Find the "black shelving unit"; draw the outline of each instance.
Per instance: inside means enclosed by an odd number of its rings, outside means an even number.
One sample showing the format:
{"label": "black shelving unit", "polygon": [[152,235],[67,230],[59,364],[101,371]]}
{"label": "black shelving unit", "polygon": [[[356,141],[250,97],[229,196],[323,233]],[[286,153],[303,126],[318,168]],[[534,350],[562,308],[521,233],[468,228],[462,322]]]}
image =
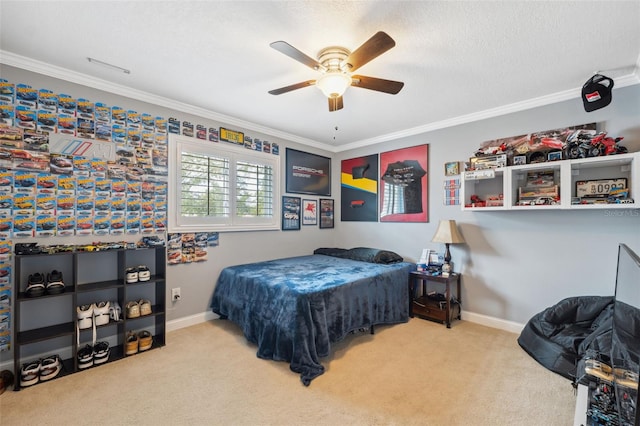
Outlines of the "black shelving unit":
{"label": "black shelving unit", "polygon": [[[117,301],[122,310],[120,319],[96,327],[97,341],[104,340],[109,341],[110,352],[108,363],[126,357],[124,348],[127,332],[147,330],[153,335],[152,350],[166,345],[166,248],[162,247],[66,252],[53,254],[15,255],[15,286],[17,293],[13,312],[15,341],[13,347],[15,379],[14,391],[21,390],[20,373],[23,365],[39,358],[65,352],[71,356],[61,356],[63,368],[58,377],[86,370],[78,368],[77,351],[88,343],[92,343],[92,329],[77,329],[77,306],[104,301]],[[62,272],[66,290],[61,294],[27,297],[26,291],[29,275],[39,272],[45,274],[55,269]],[[152,313],[138,318],[127,318],[126,305],[130,300],[149,299],[152,305]],[[125,272],[127,268],[144,264],[150,269],[151,277],[147,282],[126,283]]]}

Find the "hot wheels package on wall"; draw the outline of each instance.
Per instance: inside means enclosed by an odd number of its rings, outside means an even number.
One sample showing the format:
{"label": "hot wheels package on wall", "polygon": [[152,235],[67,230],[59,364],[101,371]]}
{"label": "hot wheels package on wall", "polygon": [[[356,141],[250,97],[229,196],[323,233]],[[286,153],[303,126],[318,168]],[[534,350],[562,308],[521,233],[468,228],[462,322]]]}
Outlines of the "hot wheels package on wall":
{"label": "hot wheels package on wall", "polygon": [[51,132],[53,133],[57,132],[57,122],[58,116],[56,112],[52,111],[42,110],[38,110],[37,115],[37,130],[43,132]]}
{"label": "hot wheels package on wall", "polygon": [[13,171],[5,169],[0,169],[0,195],[2,194],[9,193],[13,191],[14,183],[14,175]]}
{"label": "hot wheels package on wall", "polygon": [[137,111],[129,110],[126,113],[126,123],[127,127],[131,128],[140,129],[141,127],[141,120],[140,115]]}
{"label": "hot wheels package on wall", "polygon": [[40,89],[38,93],[38,108],[47,111],[57,113],[58,109],[58,95],[54,93],[50,90],[44,89]]}
{"label": "hot wheels package on wall", "polygon": [[36,215],[46,215],[51,216],[55,215],[56,199],[55,194],[38,194],[36,197]]}
{"label": "hot wheels package on wall", "polygon": [[15,101],[15,84],[11,83],[4,79],[0,79],[0,101],[5,102],[12,105]]}
{"label": "hot wheels package on wall", "polygon": [[111,223],[110,234],[113,235],[123,235],[125,231],[126,219],[124,215],[120,216],[112,216],[111,219]]}
{"label": "hot wheels package on wall", "polygon": [[76,132],[76,120],[75,116],[70,115],[66,114],[58,114],[58,132],[69,135],[75,136]]}
{"label": "hot wheels package on wall", "polygon": [[127,135],[127,130],[125,126],[124,128],[124,125],[117,124],[113,124],[115,125],[112,125],[112,141],[116,143],[122,144],[126,143]]}
{"label": "hot wheels package on wall", "polygon": [[65,94],[58,94],[58,113],[74,117],[76,117],[77,107],[77,100],[73,97],[69,95]]}
{"label": "hot wheels package on wall", "polygon": [[111,221],[111,216],[102,216],[94,218],[94,235],[108,235],[110,231]]}
{"label": "hot wheels package on wall", "polygon": [[168,120],[168,132],[174,134],[180,134],[180,120],[176,118],[170,117]]}
{"label": "hot wheels package on wall", "polygon": [[111,108],[103,103],[95,103],[95,111],[94,115],[96,122],[107,124],[111,124]]}
{"label": "hot wheels package on wall", "polygon": [[161,117],[155,117],[155,123],[154,121],[155,127],[155,131],[159,133],[167,133],[167,121],[165,118]]}
{"label": "hot wheels package on wall", "polygon": [[36,218],[36,229],[35,233],[36,237],[49,237],[55,235],[56,223],[56,217],[51,215],[38,215]]}
{"label": "hot wheels package on wall", "polygon": [[[0,216],[0,238],[5,239],[10,239],[12,235],[12,231],[13,219],[10,213],[8,215],[4,215]],[[0,194],[0,200],[4,198],[3,194]]]}
{"label": "hot wheels package on wall", "polygon": [[81,98],[77,100],[77,113],[78,117],[86,118],[87,119],[94,120],[94,113],[95,107],[94,103],[88,100]]}
{"label": "hot wheels package on wall", "polygon": [[13,238],[25,238],[34,237],[35,227],[35,216],[31,215],[18,215],[14,217],[13,230]]}
{"label": "hot wheels package on wall", "polygon": [[34,193],[20,193],[14,194],[13,215],[33,215],[35,212],[35,197]]}
{"label": "hot wheels package on wall", "polygon": [[55,195],[57,190],[57,184],[58,176],[48,173],[40,173],[37,175],[36,192],[39,194]]}
{"label": "hot wheels package on wall", "polygon": [[62,194],[57,196],[56,202],[57,214],[64,216],[71,216],[75,215],[75,194],[71,195]]}
{"label": "hot wheels package on wall", "polygon": [[35,194],[36,180],[36,175],[34,172],[24,171],[16,171],[14,174],[14,193],[22,193]]}
{"label": "hot wheels package on wall", "polygon": [[141,121],[143,130],[151,131],[151,132],[155,131],[155,121],[154,117],[147,113],[144,113],[140,115],[140,117]]}
{"label": "hot wheels package on wall", "polygon": [[83,138],[90,139],[95,139],[95,123],[93,119],[90,119],[79,117],[78,116],[77,123],[76,135]]}
{"label": "hot wheels package on wall", "polygon": [[140,231],[140,218],[139,214],[133,213],[128,213],[126,217],[126,234],[138,234]]}
{"label": "hot wheels package on wall", "polygon": [[82,214],[82,215],[77,216],[76,225],[76,235],[89,235],[93,234],[94,226],[94,220],[93,216],[89,215]]}
{"label": "hot wheels package on wall", "polygon": [[0,104],[0,123],[4,125],[10,126],[14,126],[15,111],[14,106],[9,104]]}
{"label": "hot wheels package on wall", "polygon": [[[8,191],[0,192],[0,217],[5,217],[11,219],[13,207],[13,194]],[[4,229],[5,232],[8,229]]]}
{"label": "hot wheels package on wall", "polygon": [[126,112],[124,108],[117,106],[112,106],[111,109],[111,120],[112,124],[122,126],[126,126]]}
{"label": "hot wheels package on wall", "polygon": [[76,220],[73,215],[60,215],[60,213],[57,217],[57,235],[62,236],[71,236],[75,234]]}
{"label": "hot wheels package on wall", "polygon": [[22,84],[18,84],[16,87],[16,93],[15,104],[18,106],[22,106],[28,109],[36,109],[37,104],[38,94],[37,90],[28,85]]}
{"label": "hot wheels package on wall", "polygon": [[28,107],[20,105],[21,106],[16,106],[15,113],[15,119],[17,126],[23,129],[29,129],[36,130],[36,122],[37,116],[36,111],[28,108]]}

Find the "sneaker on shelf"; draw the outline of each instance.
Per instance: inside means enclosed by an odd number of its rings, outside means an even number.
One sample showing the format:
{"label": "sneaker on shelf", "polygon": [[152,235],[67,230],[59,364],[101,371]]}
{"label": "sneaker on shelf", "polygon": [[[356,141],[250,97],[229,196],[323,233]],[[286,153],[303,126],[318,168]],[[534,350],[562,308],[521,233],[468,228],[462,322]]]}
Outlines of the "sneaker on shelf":
{"label": "sneaker on shelf", "polygon": [[108,361],[110,351],[108,342],[102,341],[96,343],[94,347],[94,364],[97,365],[104,363]]}
{"label": "sneaker on shelf", "polygon": [[91,328],[93,324],[93,318],[94,314],[95,304],[88,304],[77,307],[78,328],[83,329]]}
{"label": "sneaker on shelf", "polygon": [[139,349],[140,352],[145,351],[151,348],[152,347],[153,339],[151,333],[148,331],[144,330],[138,333]]}
{"label": "sneaker on shelf", "polygon": [[83,348],[78,351],[78,369],[84,369],[93,366],[94,362],[94,354],[93,347],[88,344]]}
{"label": "sneaker on shelf", "polygon": [[135,318],[140,317],[140,307],[138,303],[139,302],[133,301],[129,301],[126,306],[127,318]]}
{"label": "sneaker on shelf", "polygon": [[141,316],[150,315],[152,312],[151,303],[149,300],[145,299],[140,299],[138,302],[140,314]]}
{"label": "sneaker on shelf", "polygon": [[28,285],[26,291],[26,297],[37,297],[45,295],[45,288],[44,275],[40,273],[35,273],[28,276]]}
{"label": "sneaker on shelf", "polygon": [[138,282],[139,278],[138,268],[136,267],[130,267],[126,269],[126,282],[129,283],[134,283]]}
{"label": "sneaker on shelf", "polygon": [[110,302],[103,302],[96,303],[94,306],[93,312],[95,324],[97,326],[108,324],[110,320]]}
{"label": "sneaker on shelf", "polygon": [[132,355],[137,353],[139,349],[139,341],[138,337],[136,333],[132,331],[131,331],[127,333],[127,336],[125,346],[126,347],[125,351],[126,355]]}
{"label": "sneaker on shelf", "polygon": [[36,360],[29,363],[25,363],[21,369],[21,376],[20,383],[21,387],[25,387],[33,385],[39,382],[41,365],[40,360]]}
{"label": "sneaker on shelf", "polygon": [[118,302],[114,301],[115,302],[110,302],[109,315],[111,320],[116,321],[120,321],[122,314],[121,308]]}
{"label": "sneaker on shelf", "polygon": [[48,294],[59,294],[65,292],[65,285],[63,281],[62,274],[60,271],[54,270],[47,275],[46,292]]}
{"label": "sneaker on shelf", "polygon": [[138,281],[143,282],[149,281],[151,276],[150,271],[148,267],[144,265],[141,265],[137,267],[138,273]]}
{"label": "sneaker on shelf", "polygon": [[40,381],[46,381],[54,378],[58,376],[62,369],[62,362],[58,355],[53,355],[43,359],[41,362],[40,375]]}

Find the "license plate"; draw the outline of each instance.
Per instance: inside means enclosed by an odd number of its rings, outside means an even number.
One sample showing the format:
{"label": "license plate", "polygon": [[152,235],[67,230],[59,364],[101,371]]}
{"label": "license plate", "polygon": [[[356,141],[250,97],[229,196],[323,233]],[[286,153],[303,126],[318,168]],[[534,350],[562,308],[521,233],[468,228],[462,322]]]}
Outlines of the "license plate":
{"label": "license plate", "polygon": [[616,179],[604,179],[596,180],[576,181],[576,197],[599,197],[608,195],[612,190],[619,189],[625,189],[627,186],[627,178],[620,178]]}

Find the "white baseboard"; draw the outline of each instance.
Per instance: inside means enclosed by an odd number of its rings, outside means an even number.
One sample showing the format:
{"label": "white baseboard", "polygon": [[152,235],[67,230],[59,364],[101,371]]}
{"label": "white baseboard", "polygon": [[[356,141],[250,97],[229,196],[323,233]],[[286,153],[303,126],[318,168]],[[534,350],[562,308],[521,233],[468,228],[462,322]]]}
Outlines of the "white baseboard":
{"label": "white baseboard", "polygon": [[490,327],[495,328],[509,332],[520,334],[524,328],[524,324],[522,324],[476,313],[464,311],[462,311],[462,319],[468,321]]}
{"label": "white baseboard", "polygon": [[201,313],[185,317],[179,318],[175,320],[168,321],[166,325],[167,332],[174,331],[183,328],[219,318],[219,316],[211,311]]}

